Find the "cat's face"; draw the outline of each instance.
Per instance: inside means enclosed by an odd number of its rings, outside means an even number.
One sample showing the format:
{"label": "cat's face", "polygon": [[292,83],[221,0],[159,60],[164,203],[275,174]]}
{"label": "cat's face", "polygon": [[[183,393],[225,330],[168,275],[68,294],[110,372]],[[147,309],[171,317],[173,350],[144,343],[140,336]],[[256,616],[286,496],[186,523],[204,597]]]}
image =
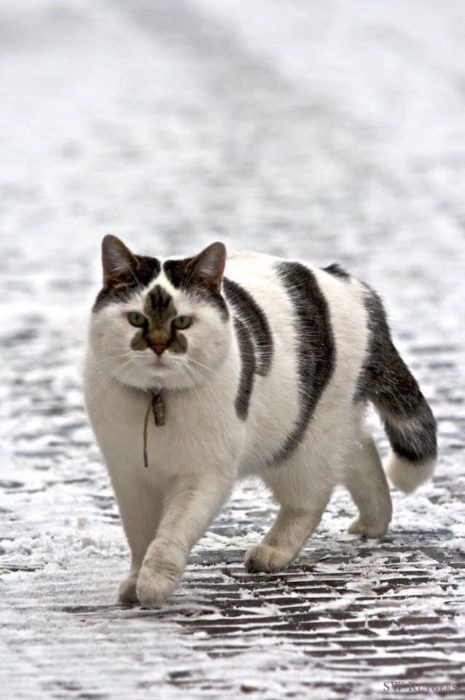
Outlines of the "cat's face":
{"label": "cat's face", "polygon": [[97,298],[92,314],[90,340],[92,349],[103,371],[127,385],[140,388],[183,388],[202,382],[218,369],[227,355],[231,338],[228,311],[221,293],[221,285],[227,252],[223,244],[215,242],[195,257],[162,262],[154,258],[133,255],[120,240],[113,236],[105,236],[102,245],[104,285]]}

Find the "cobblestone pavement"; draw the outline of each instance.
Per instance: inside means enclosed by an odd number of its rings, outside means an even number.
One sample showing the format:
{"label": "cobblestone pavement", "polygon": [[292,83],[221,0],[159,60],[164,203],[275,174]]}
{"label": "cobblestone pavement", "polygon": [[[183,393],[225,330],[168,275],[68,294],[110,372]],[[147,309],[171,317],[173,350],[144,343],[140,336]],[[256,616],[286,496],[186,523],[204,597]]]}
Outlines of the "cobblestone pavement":
{"label": "cobblestone pavement", "polygon": [[[237,698],[373,698],[399,695],[395,682],[423,683],[416,696],[439,696],[438,685],[449,683],[448,698],[465,698],[464,332],[462,323],[465,261],[465,7],[461,0],[386,0],[375,3],[257,0],[107,0],[3,0],[0,9],[0,98],[5,125],[0,134],[1,306],[0,426],[2,441],[0,471],[0,682],[3,698]],[[436,480],[408,499],[394,492],[395,518],[384,540],[363,542],[345,532],[354,508],[343,491],[336,493],[318,531],[291,570],[271,576],[247,574],[241,564],[245,548],[258,540],[271,520],[274,506],[259,485],[244,483],[196,549],[181,588],[161,612],[115,605],[116,586],[126,571],[128,555],[108,481],[84,414],[80,377],[87,313],[99,281],[98,240],[111,231],[140,251],[157,254],[190,252],[218,237],[235,249],[247,247],[324,264],[337,260],[376,287],[386,299],[397,342],[420,380],[439,420],[441,457]],[[381,449],[386,451],[386,440],[374,422]]]}

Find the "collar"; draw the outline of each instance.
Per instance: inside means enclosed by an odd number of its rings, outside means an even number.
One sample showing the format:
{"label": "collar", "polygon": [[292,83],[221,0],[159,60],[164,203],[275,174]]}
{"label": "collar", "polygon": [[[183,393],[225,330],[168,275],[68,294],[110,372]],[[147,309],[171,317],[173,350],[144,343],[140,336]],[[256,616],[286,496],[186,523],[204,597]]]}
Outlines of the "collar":
{"label": "collar", "polygon": [[143,434],[143,453],[144,467],[148,468],[147,441],[148,423],[150,411],[152,410],[154,418],[154,422],[157,427],[165,425],[165,411],[164,396],[160,387],[153,387],[148,389],[149,399],[144,421]]}

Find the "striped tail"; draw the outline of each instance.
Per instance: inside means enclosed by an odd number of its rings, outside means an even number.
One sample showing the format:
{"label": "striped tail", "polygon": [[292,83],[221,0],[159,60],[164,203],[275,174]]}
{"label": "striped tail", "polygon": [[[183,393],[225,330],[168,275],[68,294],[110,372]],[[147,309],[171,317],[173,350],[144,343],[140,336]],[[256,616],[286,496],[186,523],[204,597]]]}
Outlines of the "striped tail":
{"label": "striped tail", "polygon": [[436,464],[437,452],[436,422],[432,412],[415,379],[393,344],[383,305],[379,297],[371,290],[367,290],[365,302],[368,313],[368,323],[370,334],[369,354],[364,369],[360,388],[365,396],[372,402],[383,420],[386,433],[393,449],[386,466],[387,473],[394,486],[406,493],[412,492],[421,484],[432,476]]}

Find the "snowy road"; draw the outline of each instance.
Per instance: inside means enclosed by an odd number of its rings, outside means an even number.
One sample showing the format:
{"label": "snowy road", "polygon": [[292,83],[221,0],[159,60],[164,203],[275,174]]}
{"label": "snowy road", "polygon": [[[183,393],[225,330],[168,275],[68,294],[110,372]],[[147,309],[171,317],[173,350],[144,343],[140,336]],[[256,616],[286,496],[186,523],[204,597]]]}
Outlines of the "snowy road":
{"label": "snowy road", "polygon": [[[374,698],[395,696],[394,681],[452,685],[445,697],[465,697],[465,339],[462,320],[465,295],[465,6],[461,0],[324,1],[308,0],[155,0],[3,0],[0,6],[0,234],[1,238],[0,495],[0,684],[3,698],[237,698]],[[88,311],[99,284],[99,242],[107,231],[120,236],[135,249],[149,254],[190,253],[216,238],[236,249],[247,247],[324,264],[337,260],[377,288],[386,300],[396,340],[422,384],[439,420],[441,456],[437,479],[409,499],[394,493],[395,517],[389,535],[381,542],[361,542],[345,532],[354,510],[344,492],[336,493],[320,527],[291,571],[274,576],[248,575],[241,566],[243,552],[267,528],[274,508],[265,493],[246,483],[198,546],[182,587],[162,612],[115,606],[116,588],[127,567],[127,551],[108,481],[84,415],[80,374]],[[386,450],[385,438],[377,428],[381,449]]]}

